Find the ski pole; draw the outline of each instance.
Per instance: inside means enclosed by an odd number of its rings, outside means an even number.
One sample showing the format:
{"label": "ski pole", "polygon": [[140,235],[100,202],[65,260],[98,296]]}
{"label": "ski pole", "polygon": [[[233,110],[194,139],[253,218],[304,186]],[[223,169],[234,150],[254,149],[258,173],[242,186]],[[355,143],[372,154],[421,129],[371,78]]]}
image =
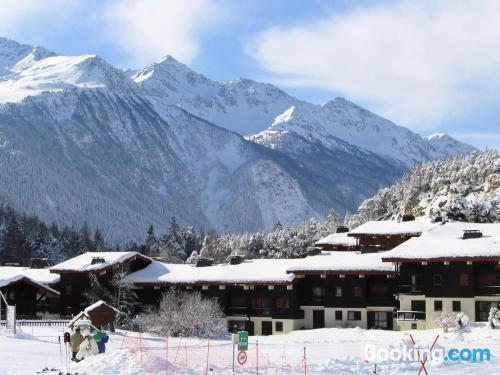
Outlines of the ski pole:
{"label": "ski pole", "polygon": [[58,340],[60,352],[61,368],[61,373],[64,369],[63,359],[62,350],[60,336],[58,336]]}

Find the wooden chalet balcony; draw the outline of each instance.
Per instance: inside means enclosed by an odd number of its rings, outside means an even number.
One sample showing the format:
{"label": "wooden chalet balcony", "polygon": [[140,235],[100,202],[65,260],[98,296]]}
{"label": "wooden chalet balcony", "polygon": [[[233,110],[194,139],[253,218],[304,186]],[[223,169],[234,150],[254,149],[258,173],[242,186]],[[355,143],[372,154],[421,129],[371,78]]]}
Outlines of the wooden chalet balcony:
{"label": "wooden chalet balcony", "polygon": [[426,312],[418,311],[398,311],[394,313],[394,314],[397,321],[410,321],[414,322],[419,321],[425,321],[426,319]]}
{"label": "wooden chalet balcony", "polygon": [[397,290],[398,293],[403,294],[423,294],[424,292],[423,293],[424,288],[423,285],[417,285],[411,284],[409,285],[398,285]]}
{"label": "wooden chalet balcony", "polygon": [[229,316],[247,316],[248,314],[248,308],[244,306],[230,306],[226,308],[226,315]]}
{"label": "wooden chalet balcony", "polygon": [[487,286],[476,286],[475,296],[500,296],[500,285],[489,285]]}

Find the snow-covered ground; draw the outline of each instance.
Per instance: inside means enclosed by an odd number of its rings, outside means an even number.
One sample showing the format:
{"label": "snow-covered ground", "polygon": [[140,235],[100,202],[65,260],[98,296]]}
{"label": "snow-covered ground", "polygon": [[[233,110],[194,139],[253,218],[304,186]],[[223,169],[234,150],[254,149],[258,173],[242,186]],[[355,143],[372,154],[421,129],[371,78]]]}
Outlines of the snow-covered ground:
{"label": "snow-covered ground", "polygon": [[[351,329],[324,329],[293,332],[287,335],[267,337],[250,337],[247,363],[243,366],[236,365],[236,373],[255,374],[258,360],[259,374],[304,374],[304,365],[308,374],[373,374],[374,364],[365,360],[365,345],[373,345],[378,349],[382,348],[391,349],[403,346],[411,347],[410,332],[418,345],[429,347],[439,333],[437,348],[444,348],[446,353],[450,348],[464,349],[489,348],[491,352],[491,360],[482,362],[444,361],[440,364],[426,363],[427,374],[457,375],[462,374],[496,374],[500,372],[500,330],[492,330],[481,324],[477,324],[463,331],[444,334],[439,330],[403,332],[362,330],[357,328]],[[77,364],[71,362],[71,374],[117,374],[126,375],[167,374],[231,374],[232,346],[229,340],[205,340],[169,338],[167,348],[165,339],[144,334],[139,338],[138,334],[127,332],[119,332],[111,335],[107,348],[107,353],[87,359]],[[26,327],[16,336],[0,331],[0,374],[57,374],[62,367],[64,372],[68,371],[64,345],[59,346],[58,339],[64,333],[61,327]],[[377,374],[417,374],[422,366],[417,362],[399,362],[387,360],[378,363]],[[304,347],[307,361],[304,363]],[[257,340],[259,354],[257,359]]]}

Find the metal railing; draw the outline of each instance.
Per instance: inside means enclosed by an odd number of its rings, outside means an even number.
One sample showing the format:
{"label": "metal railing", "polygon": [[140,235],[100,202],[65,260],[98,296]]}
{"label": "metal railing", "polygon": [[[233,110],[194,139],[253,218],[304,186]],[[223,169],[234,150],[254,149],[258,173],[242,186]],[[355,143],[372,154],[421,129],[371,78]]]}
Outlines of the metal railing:
{"label": "metal railing", "polygon": [[426,312],[418,311],[397,311],[394,313],[397,320],[398,321],[425,321],[426,319]]}
{"label": "metal railing", "polygon": [[417,285],[411,284],[409,285],[398,285],[397,289],[398,293],[407,294],[422,294],[424,289],[423,285]]}
{"label": "metal railing", "polygon": [[[69,324],[70,320],[36,320],[38,319],[30,320],[26,320],[22,319],[20,320],[16,320],[17,325],[20,326],[66,326]],[[6,325],[6,321],[5,320],[1,320],[0,322],[0,326],[4,326]]]}

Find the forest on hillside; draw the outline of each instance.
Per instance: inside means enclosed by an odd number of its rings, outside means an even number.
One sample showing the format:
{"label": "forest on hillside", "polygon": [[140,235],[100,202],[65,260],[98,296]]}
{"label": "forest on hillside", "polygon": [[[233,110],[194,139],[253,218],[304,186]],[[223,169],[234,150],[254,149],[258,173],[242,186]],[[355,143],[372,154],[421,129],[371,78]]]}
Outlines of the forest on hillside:
{"label": "forest on hillside", "polygon": [[142,242],[131,242],[122,247],[106,243],[106,234],[86,224],[80,228],[59,227],[56,223],[46,224],[35,216],[23,214],[6,205],[0,206],[0,264],[30,265],[31,258],[47,259],[48,266],[88,251],[135,251],[148,255],[158,256],[168,263],[195,263],[198,258],[212,258],[217,263],[224,262],[231,255],[237,254],[250,258],[293,258],[305,253],[319,239],[334,232],[338,225],[346,225],[353,228],[369,220],[400,219],[404,214],[473,222],[500,222],[500,155],[494,150],[430,162],[416,166],[395,185],[382,189],[373,197],[363,202],[357,213],[340,218],[337,212],[331,210],[326,220],[322,221],[313,218],[295,228],[285,227],[278,222],[272,230],[240,234],[234,233],[220,234],[213,230],[203,233],[192,227],[180,227],[175,217],[168,218],[168,230],[164,233],[157,233],[153,225],[149,226]]}

